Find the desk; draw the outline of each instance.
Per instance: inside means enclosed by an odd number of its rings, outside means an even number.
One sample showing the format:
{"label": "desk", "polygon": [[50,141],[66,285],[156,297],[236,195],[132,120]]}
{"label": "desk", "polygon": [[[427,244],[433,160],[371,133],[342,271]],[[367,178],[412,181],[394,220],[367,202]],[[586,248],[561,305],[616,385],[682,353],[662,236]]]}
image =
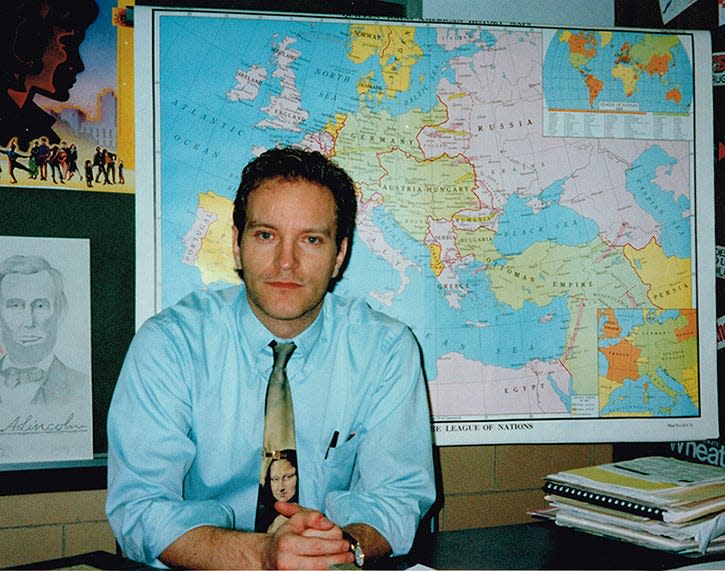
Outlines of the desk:
{"label": "desk", "polygon": [[[456,531],[441,532],[419,542],[411,556],[411,560],[438,569],[640,569],[671,569],[725,558],[725,555],[692,558],[642,547],[629,543],[605,538],[557,526],[550,522],[535,522],[528,524],[511,525]],[[721,568],[725,569],[725,559]]]}
{"label": "desk", "polygon": [[[418,562],[436,569],[498,569],[503,570],[526,569],[634,569],[638,570],[671,569],[721,559],[724,555],[701,558],[691,558],[649,549],[632,544],[600,537],[557,526],[549,522],[534,523],[455,531],[441,532],[432,536],[421,537],[412,553],[407,556],[384,561],[386,568],[404,569]],[[13,567],[13,569],[58,569],[81,565],[101,569],[139,570],[148,568],[138,563],[104,552],[94,552],[76,556]],[[725,569],[725,560],[720,568]]]}
{"label": "desk", "polygon": [[85,568],[129,571],[134,570],[146,569],[148,568],[138,563],[108,552],[102,551],[95,551],[56,559],[41,561],[24,565],[18,565],[8,568],[16,571],[23,570],[41,570],[64,569],[75,567]]}

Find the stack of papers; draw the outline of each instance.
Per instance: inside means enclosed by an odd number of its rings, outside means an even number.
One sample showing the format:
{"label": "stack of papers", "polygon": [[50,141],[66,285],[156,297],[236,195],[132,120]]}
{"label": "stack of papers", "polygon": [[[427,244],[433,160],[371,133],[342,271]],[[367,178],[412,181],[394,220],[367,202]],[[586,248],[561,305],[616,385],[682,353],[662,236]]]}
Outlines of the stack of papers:
{"label": "stack of papers", "polygon": [[549,475],[543,488],[550,507],[531,515],[555,520],[557,524],[593,533],[625,540],[649,547],[676,552],[686,555],[701,555],[725,551],[725,469],[664,457],[655,456],[564,471]]}

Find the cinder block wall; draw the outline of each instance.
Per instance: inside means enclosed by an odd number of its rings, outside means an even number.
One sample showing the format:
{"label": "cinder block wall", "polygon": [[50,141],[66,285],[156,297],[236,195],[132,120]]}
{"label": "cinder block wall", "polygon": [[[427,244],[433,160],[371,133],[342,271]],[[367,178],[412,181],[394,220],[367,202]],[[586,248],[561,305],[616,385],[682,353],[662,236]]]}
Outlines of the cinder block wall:
{"label": "cinder block wall", "polygon": [[517,445],[440,447],[441,474],[444,496],[444,505],[439,516],[439,527],[441,531],[531,522],[531,518],[526,511],[546,506],[541,488],[545,476],[553,472],[612,461],[612,445],[594,445],[590,444],[574,445],[557,444],[553,445]]}
{"label": "cinder block wall", "polygon": [[105,517],[104,506],[106,495],[105,490],[33,494],[0,497],[0,568],[98,550],[115,551],[115,540]]}
{"label": "cinder block wall", "polygon": [[[517,446],[465,446],[440,448],[441,476],[445,503],[439,518],[440,531],[530,522],[527,510],[545,506],[541,487],[544,475],[555,471],[610,461],[612,456],[612,445],[521,445]],[[0,496],[0,568],[97,550],[114,551],[115,541],[104,515],[105,490]]]}

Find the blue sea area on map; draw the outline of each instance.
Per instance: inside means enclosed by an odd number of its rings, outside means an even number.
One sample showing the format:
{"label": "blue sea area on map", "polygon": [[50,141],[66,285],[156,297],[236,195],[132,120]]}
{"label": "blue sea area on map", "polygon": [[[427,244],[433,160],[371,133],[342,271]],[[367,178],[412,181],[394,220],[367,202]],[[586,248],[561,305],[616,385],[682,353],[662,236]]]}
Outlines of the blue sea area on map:
{"label": "blue sea area on map", "polygon": [[[608,359],[602,354],[598,352],[598,361],[597,359],[598,367],[598,372],[599,376],[606,376],[608,372]],[[602,346],[600,343],[600,347]]]}
{"label": "blue sea area on map", "polygon": [[647,320],[650,322],[654,322],[660,324],[662,324],[668,321],[674,320],[678,318],[682,315],[679,309],[663,309],[665,310],[658,311],[652,310],[647,313]]}
{"label": "blue sea area on map", "polygon": [[[576,68],[570,60],[569,43],[560,40],[563,31],[558,31],[546,50],[544,62],[544,93],[548,107],[560,109],[590,109],[590,93],[585,82],[585,76],[592,75],[602,81],[602,88],[595,99],[593,108],[597,109],[600,102],[631,102],[639,104],[639,112],[669,112],[680,113],[688,111],[691,106],[693,94],[692,68],[689,56],[680,42],[669,51],[672,56],[667,72],[662,79],[658,73],[651,74],[631,65],[639,74],[634,91],[628,96],[625,92],[623,82],[612,76],[612,70],[616,64],[620,50],[624,45],[635,46],[645,38],[645,34],[632,32],[615,32],[610,43],[602,46],[601,37],[595,32],[590,32],[596,40],[596,44],[587,44],[586,49],[596,49],[596,55]],[[666,93],[673,88],[678,88],[681,98],[679,103],[666,97]],[[571,33],[582,33],[572,29]]]}
{"label": "blue sea area on map", "polygon": [[592,220],[583,216],[571,209],[557,204],[563,189],[562,185],[567,179],[563,178],[545,189],[540,197],[546,204],[536,213],[529,204],[530,198],[525,198],[518,194],[514,194],[509,197],[499,221],[499,228],[493,240],[494,245],[501,254],[507,256],[520,254],[536,242],[548,241],[565,246],[576,246],[587,243],[596,238],[598,231],[597,224]]}
{"label": "blue sea area on map", "polygon": [[631,413],[636,414],[649,414],[653,416],[669,416],[678,417],[697,416],[699,412],[681,384],[671,378],[663,369],[658,369],[659,376],[673,396],[659,388],[647,374],[635,380],[625,380],[621,386],[611,392],[609,400],[600,410],[602,416]]}
{"label": "blue sea area on map", "polygon": [[[366,294],[380,290],[380,283],[396,289],[401,282],[388,263],[372,253],[366,245],[356,238],[347,277],[337,286],[336,293],[365,297],[372,307],[407,322],[427,349],[424,353],[425,368],[429,379],[436,377],[436,359],[446,353],[457,352],[469,359],[500,367],[519,368],[534,359],[549,360],[560,358],[564,351],[570,317],[565,296],[555,298],[544,307],[526,301],[521,308],[514,309],[497,299],[491,289],[489,280],[478,263],[456,268],[459,281],[466,289],[457,301],[458,307],[447,300],[429,266],[429,254],[426,248],[403,231],[382,208],[377,208],[375,218],[375,225],[384,231],[386,241],[400,251],[400,256],[418,263],[406,272],[406,277],[411,280],[402,293],[396,296],[391,308]],[[460,326],[467,321],[468,327]],[[431,296],[430,291],[439,291]]]}
{"label": "blue sea area on map", "polygon": [[666,369],[660,367],[656,370],[659,376],[673,393],[677,395],[675,407],[673,409],[673,415],[678,416],[697,416],[699,411],[685,390],[684,386],[681,382],[669,375]]}
{"label": "blue sea area on map", "polygon": [[[276,69],[275,52],[286,37],[295,40],[286,46],[302,54],[289,68],[295,73],[295,85],[301,96],[301,108],[310,115],[300,126],[303,131],[312,132],[322,129],[331,119],[331,113],[354,112],[358,106],[358,81],[372,72],[372,84],[377,89],[386,90],[381,62],[391,62],[374,52],[359,64],[346,57],[330,59],[330,53],[348,53],[350,44],[349,25],[342,23],[317,23],[311,28],[309,22],[289,20],[281,24],[276,20],[220,18],[212,46],[194,58],[188,47],[195,44],[199,37],[208,37],[209,22],[207,18],[191,19],[167,17],[162,20],[163,61],[160,84],[171,93],[206,106],[209,110],[232,121],[240,111],[246,124],[255,124],[267,118],[263,109],[271,96],[279,96],[282,90],[281,78],[272,76]],[[430,110],[438,101],[435,91],[429,88],[445,77],[454,82],[455,76],[449,62],[452,57],[469,57],[481,49],[495,45],[496,39],[490,32],[482,31],[482,40],[445,51],[436,41],[435,28],[417,27],[415,39],[424,53],[411,68],[410,84],[405,92],[399,96],[367,99],[367,103],[395,115],[403,114],[413,109]],[[248,71],[255,65],[267,69],[267,79],[259,85],[260,92],[253,105],[244,102],[228,101],[221,96],[234,87],[236,70]]]}
{"label": "blue sea area on map", "polygon": [[690,218],[686,212],[690,206],[689,200],[685,197],[675,198],[674,194],[663,189],[655,182],[658,169],[665,168],[671,168],[677,161],[671,157],[658,145],[653,145],[639,156],[625,174],[625,184],[628,191],[633,194],[639,206],[654,217],[661,225],[659,242],[666,255],[687,258],[691,257],[691,241]]}

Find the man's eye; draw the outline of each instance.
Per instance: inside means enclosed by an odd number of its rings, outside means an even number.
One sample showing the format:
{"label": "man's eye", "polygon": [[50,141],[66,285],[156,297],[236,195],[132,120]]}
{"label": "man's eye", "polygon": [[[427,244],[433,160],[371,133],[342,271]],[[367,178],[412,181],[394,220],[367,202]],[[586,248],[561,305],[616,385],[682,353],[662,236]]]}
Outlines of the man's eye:
{"label": "man's eye", "polygon": [[257,233],[257,237],[263,240],[268,240],[272,238],[272,234],[269,232],[265,231],[261,231]]}
{"label": "man's eye", "polygon": [[322,242],[321,238],[317,236],[311,236],[307,237],[307,242],[314,245],[319,244]]}

